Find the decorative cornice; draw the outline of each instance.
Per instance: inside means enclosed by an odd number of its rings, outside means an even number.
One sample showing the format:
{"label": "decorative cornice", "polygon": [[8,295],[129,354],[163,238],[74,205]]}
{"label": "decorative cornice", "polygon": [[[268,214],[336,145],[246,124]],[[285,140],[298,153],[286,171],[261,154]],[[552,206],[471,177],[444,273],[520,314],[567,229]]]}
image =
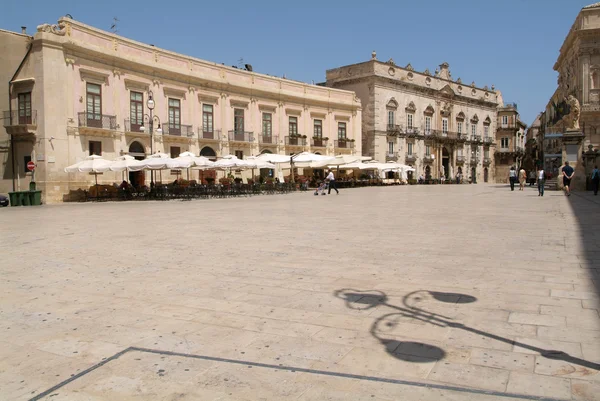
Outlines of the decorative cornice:
{"label": "decorative cornice", "polygon": [[118,75],[120,79],[122,74],[123,75],[122,71],[121,71],[118,69],[114,69],[113,72],[113,76],[116,77]]}
{"label": "decorative cornice", "polygon": [[285,110],[286,115],[292,115],[299,116],[302,114],[302,110],[301,109],[297,109],[287,108]]}
{"label": "decorative cornice", "polygon": [[198,100],[203,103],[218,104],[218,101],[220,96],[201,93],[198,93],[197,96],[198,96]]}
{"label": "decorative cornice", "polygon": [[164,95],[166,97],[172,96],[184,99],[186,98],[186,90],[175,88],[167,87],[163,87]]}
{"label": "decorative cornice", "polygon": [[338,121],[350,121],[351,116],[335,114],[334,117],[335,120]]}
{"label": "decorative cornice", "polygon": [[277,108],[277,106],[276,105],[272,105],[262,104],[259,103],[258,107],[260,111],[276,112]]}
{"label": "decorative cornice", "polygon": [[321,112],[311,111],[310,113],[310,117],[313,118],[326,118],[327,113],[325,112]]}
{"label": "decorative cornice", "polygon": [[108,84],[108,80],[109,74],[107,73],[92,70],[85,68],[79,68],[80,77],[82,81],[90,81],[104,84]]}
{"label": "decorative cornice", "polygon": [[76,61],[75,58],[67,57],[65,57],[65,62],[67,65],[71,64],[69,65],[74,65]]}
{"label": "decorative cornice", "polygon": [[135,89],[144,91],[148,91],[149,89],[150,84],[148,83],[127,78],[125,78],[124,81],[125,87],[130,90]]}
{"label": "decorative cornice", "polygon": [[249,100],[243,100],[235,99],[231,99],[230,102],[230,106],[233,107],[240,107],[245,108],[247,109],[249,105]]}

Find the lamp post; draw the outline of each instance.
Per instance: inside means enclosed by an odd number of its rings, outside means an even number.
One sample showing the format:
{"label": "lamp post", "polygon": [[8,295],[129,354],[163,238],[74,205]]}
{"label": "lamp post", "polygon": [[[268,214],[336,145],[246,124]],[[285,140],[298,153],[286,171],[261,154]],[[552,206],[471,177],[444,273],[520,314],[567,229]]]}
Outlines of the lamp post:
{"label": "lamp post", "polygon": [[[153,99],[153,92],[149,91],[147,103],[147,107],[149,111],[149,115],[144,113],[144,117],[148,117],[150,138],[151,156],[154,152],[153,145],[153,134],[154,132],[153,127],[153,123],[156,118],[157,124],[158,122],[158,127],[156,131],[160,135],[162,132],[161,124],[159,116],[153,115],[153,110],[155,107],[155,103]],[[151,187],[154,188],[154,173],[151,169]],[[142,124],[140,127],[140,131],[145,132],[146,129],[143,124],[144,122],[142,118]]]}

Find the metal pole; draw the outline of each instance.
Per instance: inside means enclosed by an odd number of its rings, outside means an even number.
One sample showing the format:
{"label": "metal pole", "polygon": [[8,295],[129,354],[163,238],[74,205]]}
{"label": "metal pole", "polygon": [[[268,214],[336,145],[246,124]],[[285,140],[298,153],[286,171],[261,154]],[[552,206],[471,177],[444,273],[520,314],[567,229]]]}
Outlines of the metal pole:
{"label": "metal pole", "polygon": [[[151,108],[149,111],[149,127],[151,139],[151,155],[153,155],[153,116],[152,114],[153,112]],[[155,171],[151,170],[151,188],[155,187],[154,186],[154,172]]]}

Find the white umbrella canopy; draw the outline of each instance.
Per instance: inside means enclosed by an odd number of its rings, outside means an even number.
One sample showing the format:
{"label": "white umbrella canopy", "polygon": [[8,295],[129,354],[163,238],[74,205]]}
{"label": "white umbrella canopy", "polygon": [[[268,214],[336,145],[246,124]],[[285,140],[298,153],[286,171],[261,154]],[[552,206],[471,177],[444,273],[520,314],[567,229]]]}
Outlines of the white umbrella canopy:
{"label": "white umbrella canopy", "polygon": [[251,164],[244,160],[240,159],[235,156],[231,155],[227,155],[213,164],[212,168],[225,169],[235,168],[242,169],[253,168]]}
{"label": "white umbrella canopy", "polygon": [[321,165],[326,165],[328,161],[336,160],[334,156],[321,155],[309,152],[303,152],[293,156],[293,163],[298,167],[310,167],[311,163],[324,163]]}
{"label": "white umbrella canopy", "polygon": [[110,170],[118,172],[126,170],[139,171],[136,169],[142,169],[144,165],[142,162],[129,155],[125,155],[119,157],[114,161],[110,164]]}
{"label": "white umbrella canopy", "polygon": [[84,160],[80,162],[65,168],[65,172],[70,173],[77,172],[92,173],[96,173],[105,172],[110,170],[111,161],[104,159],[100,156],[95,155],[91,155]]}
{"label": "white umbrella canopy", "polygon": [[150,155],[145,159],[141,161],[143,165],[138,170],[146,168],[152,170],[176,169],[187,168],[181,164],[175,161],[166,154],[164,153],[157,153]]}
{"label": "white umbrella canopy", "polygon": [[249,167],[253,169],[275,169],[276,165],[272,163],[258,157],[251,156],[244,160],[245,162],[249,163]]}
{"label": "white umbrella canopy", "polygon": [[268,153],[264,153],[257,156],[256,155],[256,159],[265,161],[271,163],[277,164],[284,163],[290,163],[290,157],[292,156],[287,155]]}
{"label": "white umbrella canopy", "polygon": [[338,166],[345,165],[359,161],[361,157],[352,155],[339,155],[331,159],[325,159],[320,161],[312,162],[309,167],[317,168],[327,166]]}

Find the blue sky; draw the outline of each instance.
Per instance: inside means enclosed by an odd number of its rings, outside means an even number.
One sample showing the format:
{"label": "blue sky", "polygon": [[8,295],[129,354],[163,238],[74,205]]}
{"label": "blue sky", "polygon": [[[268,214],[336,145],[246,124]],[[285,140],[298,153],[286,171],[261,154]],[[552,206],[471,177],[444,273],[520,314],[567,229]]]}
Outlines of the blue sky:
{"label": "blue sky", "polygon": [[372,51],[377,50],[378,59],[385,61],[392,57],[398,65],[405,66],[409,61],[418,72],[428,68],[432,71],[444,61],[449,63],[453,77],[482,86],[494,84],[503,94],[505,101],[516,102],[523,121],[530,124],[546,104],[556,87],[556,74],[552,69],[566,35],[580,9],[594,0],[464,0],[394,1],[372,0],[359,8],[350,1],[331,0],[291,2],[268,0],[240,1],[216,1],[180,0],[176,2],[126,0],[82,1],[52,0],[4,0],[0,20],[0,28],[17,31],[25,25],[32,34],[38,24],[55,22],[59,17],[68,13],[78,20],[109,31],[114,17],[118,19],[117,28],[120,35],[206,60],[233,65],[242,60],[253,65],[255,71],[308,82],[323,82],[326,69],[368,60]]}

